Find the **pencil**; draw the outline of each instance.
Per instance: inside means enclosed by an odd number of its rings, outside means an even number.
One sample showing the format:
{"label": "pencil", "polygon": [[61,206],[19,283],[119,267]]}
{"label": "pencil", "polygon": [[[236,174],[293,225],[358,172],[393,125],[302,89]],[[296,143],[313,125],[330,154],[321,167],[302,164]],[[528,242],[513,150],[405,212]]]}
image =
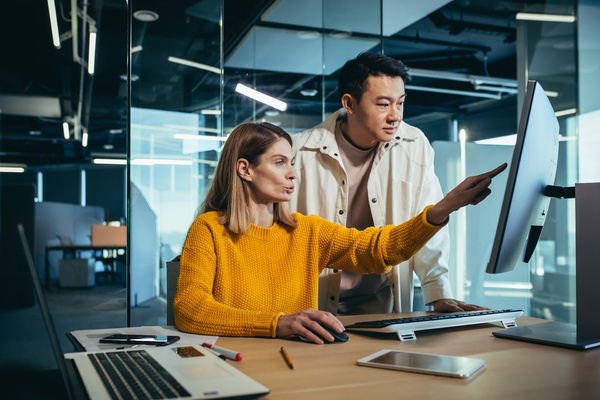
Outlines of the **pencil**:
{"label": "pencil", "polygon": [[294,369],[294,367],[293,363],[290,358],[284,347],[281,347],[280,349],[283,356],[290,369]]}

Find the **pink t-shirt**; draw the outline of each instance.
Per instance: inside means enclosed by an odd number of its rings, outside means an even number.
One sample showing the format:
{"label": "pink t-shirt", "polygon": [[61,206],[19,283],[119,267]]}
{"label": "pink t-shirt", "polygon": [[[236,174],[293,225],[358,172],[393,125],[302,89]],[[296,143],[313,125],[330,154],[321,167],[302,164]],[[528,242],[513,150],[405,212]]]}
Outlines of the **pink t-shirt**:
{"label": "pink t-shirt", "polygon": [[[373,219],[370,211],[367,187],[369,177],[377,147],[364,150],[356,147],[344,137],[339,126],[343,120],[339,119],[336,124],[335,135],[343,164],[347,173],[348,181],[348,206],[346,226],[361,230],[373,226]],[[341,271],[341,278],[338,314],[388,313],[392,311],[392,293],[387,275],[370,274],[364,275],[345,271]]]}

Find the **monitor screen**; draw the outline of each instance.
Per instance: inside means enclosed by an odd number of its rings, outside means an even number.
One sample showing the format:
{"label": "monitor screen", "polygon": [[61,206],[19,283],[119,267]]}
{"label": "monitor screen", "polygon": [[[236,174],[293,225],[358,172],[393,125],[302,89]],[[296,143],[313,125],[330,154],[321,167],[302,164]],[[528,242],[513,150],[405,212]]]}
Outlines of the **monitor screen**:
{"label": "monitor screen", "polygon": [[559,142],[559,125],[553,109],[541,85],[535,81],[529,81],[524,101],[517,134],[517,140],[514,150],[502,205],[487,272],[493,274],[511,271],[519,261],[528,262],[532,254],[543,227],[551,198],[544,195],[544,191],[548,185],[553,185],[556,173]]}

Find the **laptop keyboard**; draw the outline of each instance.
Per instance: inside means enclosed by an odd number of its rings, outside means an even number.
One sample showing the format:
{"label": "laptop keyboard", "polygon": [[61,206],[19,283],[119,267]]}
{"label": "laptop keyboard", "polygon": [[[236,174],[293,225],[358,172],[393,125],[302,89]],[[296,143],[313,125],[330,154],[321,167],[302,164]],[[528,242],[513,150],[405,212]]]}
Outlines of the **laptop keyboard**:
{"label": "laptop keyboard", "polygon": [[157,361],[144,350],[133,350],[135,351],[96,353],[90,353],[88,357],[101,378],[112,399],[166,399],[191,396]]}

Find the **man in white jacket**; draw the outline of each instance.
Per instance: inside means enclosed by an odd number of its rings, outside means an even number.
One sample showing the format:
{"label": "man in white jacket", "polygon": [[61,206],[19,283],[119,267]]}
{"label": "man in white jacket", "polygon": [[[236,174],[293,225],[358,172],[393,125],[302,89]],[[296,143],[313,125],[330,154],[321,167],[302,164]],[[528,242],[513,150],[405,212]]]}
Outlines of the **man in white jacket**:
{"label": "man in white jacket", "polygon": [[[359,229],[402,223],[421,212],[425,206],[437,203],[443,196],[440,185],[434,171],[434,152],[422,131],[403,122],[403,107],[406,96],[405,83],[410,77],[407,68],[399,61],[381,54],[363,53],[342,67],[339,78],[339,91],[343,108],[316,127],[293,136],[296,175],[296,194],[290,203],[291,210],[307,215],[316,214],[338,224]],[[321,274],[319,286],[319,309],[336,314],[350,314],[404,312],[412,311],[413,291],[413,271],[420,280],[425,302],[439,312],[455,312],[481,309],[481,307],[453,299],[448,277],[449,236],[447,227],[439,232],[409,261],[396,266],[388,275],[361,275],[343,271],[327,269]]]}

